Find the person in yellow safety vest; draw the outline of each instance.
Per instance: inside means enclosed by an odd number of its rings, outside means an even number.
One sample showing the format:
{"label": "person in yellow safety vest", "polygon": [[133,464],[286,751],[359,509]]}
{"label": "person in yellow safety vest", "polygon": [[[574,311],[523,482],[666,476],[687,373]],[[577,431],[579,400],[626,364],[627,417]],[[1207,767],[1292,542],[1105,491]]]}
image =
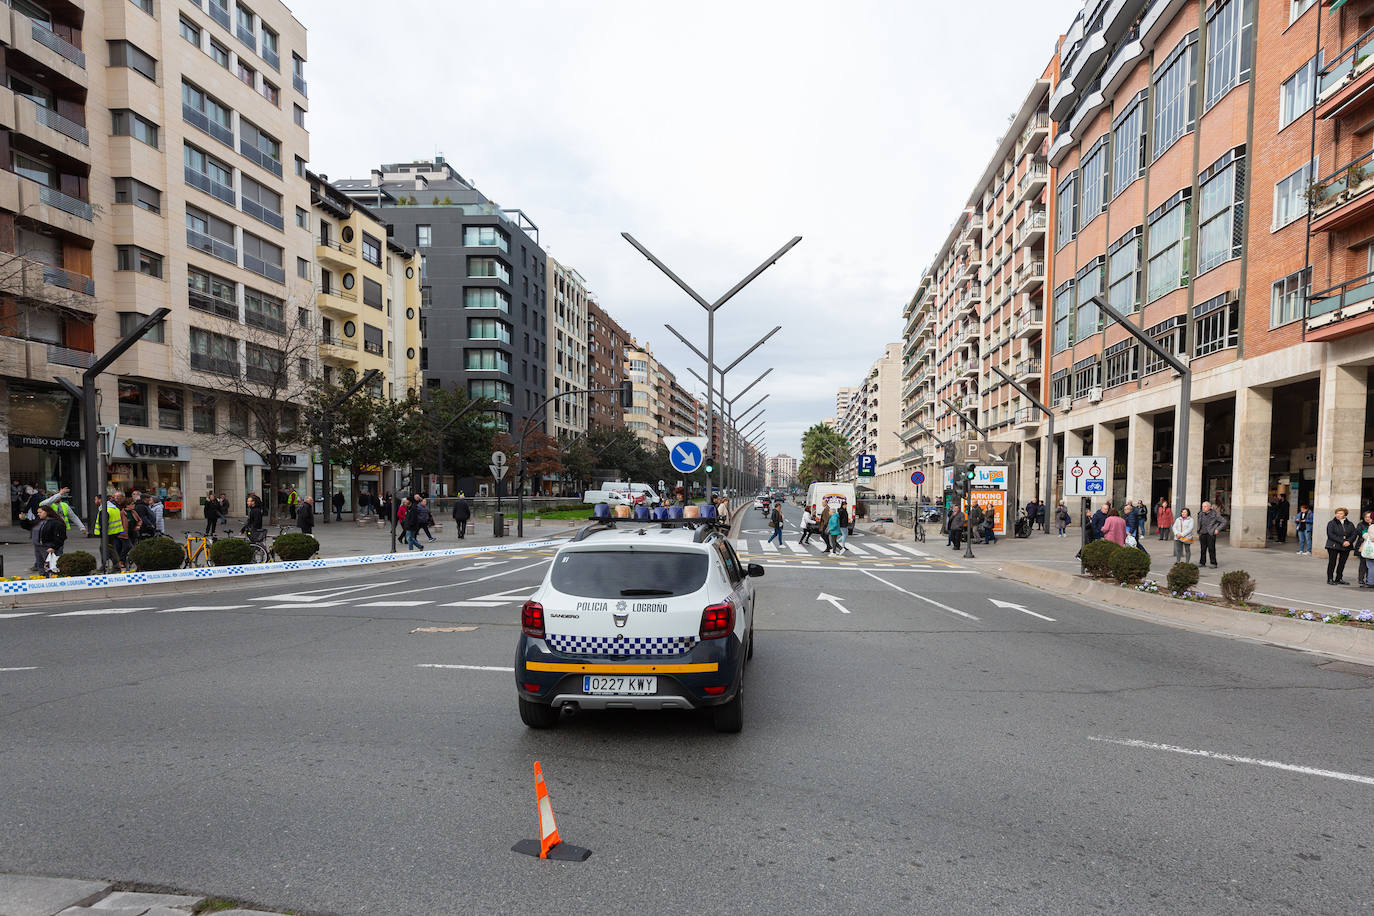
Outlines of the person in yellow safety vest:
{"label": "person in yellow safety vest", "polygon": [[49,506],[53,516],[62,519],[69,533],[74,524],[80,529],[83,536],[88,534],[87,527],[69,503],[70,497],[70,487],[63,487],[57,493],[40,503],[40,506]]}
{"label": "person in yellow safety vest", "polygon": [[125,510],[121,507],[122,493],[117,493],[108,500],[96,497],[96,515],[95,528],[98,535],[103,534],[107,542],[107,556],[113,559],[119,569],[123,570],[126,557],[132,546],[128,536]]}

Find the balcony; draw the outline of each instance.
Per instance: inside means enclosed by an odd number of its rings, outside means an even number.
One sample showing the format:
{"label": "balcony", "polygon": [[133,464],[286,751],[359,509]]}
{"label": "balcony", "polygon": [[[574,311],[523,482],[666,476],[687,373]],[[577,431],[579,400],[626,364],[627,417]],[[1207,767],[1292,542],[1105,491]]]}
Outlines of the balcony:
{"label": "balcony", "polygon": [[212,256],[229,263],[237,265],[238,261],[238,254],[236,246],[195,230],[188,228],[186,234],[188,247],[211,254]]}
{"label": "balcony", "polygon": [[283,334],[287,331],[284,319],[249,310],[244,314],[244,324],[278,334]]}
{"label": "balcony", "polygon": [[57,35],[47,27],[35,21],[31,21],[31,33],[32,39],[78,67],[86,69],[86,56],[80,48]]}
{"label": "balcony", "polygon": [[1042,373],[1042,360],[1038,358],[1024,359],[1016,365],[1013,376],[1018,382],[1038,381]]}
{"label": "balcony", "polygon": [[256,37],[253,31],[238,23],[235,30],[237,39],[256,54],[257,49]]}
{"label": "balcony", "polygon": [[190,356],[190,364],[193,369],[233,378],[240,378],[240,368],[237,360],[228,358],[216,357],[207,354],[192,352]]}
{"label": "balcony", "polygon": [[183,102],[183,120],[187,123],[210,136],[227,147],[233,149],[233,132],[228,128],[212,120],[203,112]]}
{"label": "balcony", "polygon": [[188,304],[191,309],[225,318],[232,321],[239,321],[239,307],[236,302],[219,299],[191,289],[188,293]]}
{"label": "balcony", "polygon": [[1369,193],[1374,187],[1374,151],[1370,151],[1313,183],[1309,190],[1309,202],[1312,213],[1311,231],[1325,232],[1344,227],[1374,213],[1374,196]]}
{"label": "balcony", "polygon": [[1037,408],[1033,407],[1019,408],[1015,414],[1014,423],[1014,427],[1018,429],[1029,429],[1037,427],[1041,421],[1041,411]]}
{"label": "balcony", "polygon": [[[89,147],[89,133],[86,127],[44,106],[34,103],[27,99],[37,123],[54,131],[84,147]],[[20,127],[21,132],[25,132],[21,122]],[[82,155],[89,156],[88,150]],[[61,145],[56,147],[62,149]]]}
{"label": "balcony", "polygon": [[245,197],[242,201],[241,209],[246,214],[278,230],[282,230],[284,226],[284,219],[281,214],[267,209],[257,202]]}
{"label": "balcony", "polygon": [[239,146],[240,153],[246,158],[268,171],[278,178],[282,177],[283,171],[281,162],[255,146],[246,139],[241,139]]}
{"label": "balcony", "polygon": [[1336,286],[1314,293],[1308,297],[1306,306],[1307,341],[1330,341],[1374,330],[1374,273],[1368,273]]}
{"label": "balcony", "polygon": [[280,72],[280,60],[279,55],[264,44],[260,51],[260,55],[264,61],[273,69]]}
{"label": "balcony", "polygon": [[1023,263],[1014,273],[1013,289],[1016,294],[1021,294],[1033,292],[1043,284],[1046,266],[1044,260],[1033,260]]}
{"label": "balcony", "polygon": [[1015,247],[1023,247],[1033,245],[1044,239],[1047,222],[1046,210],[1042,207],[1031,208],[1027,216],[1017,225],[1015,236]]}
{"label": "balcony", "polygon": [[1029,338],[1044,331],[1044,310],[1040,307],[1033,308],[1023,308],[1015,317],[1012,335],[1016,338]]}
{"label": "balcony", "polygon": [[87,296],[95,296],[95,285],[92,278],[54,265],[42,264],[42,280],[45,285],[61,288]]}
{"label": "balcony", "polygon": [[307,89],[307,83],[305,79],[299,75],[293,74],[293,87],[303,96],[308,96]]}
{"label": "balcony", "polygon": [[356,259],[357,249],[353,246],[330,239],[320,238],[317,242],[316,257],[321,263],[347,269],[356,268]]}
{"label": "balcony", "polygon": [[1037,197],[1045,188],[1048,178],[1048,167],[1044,159],[1035,156],[1031,161],[1030,166],[1018,182],[1015,203],[1019,204],[1023,201]]}
{"label": "balcony", "polygon": [[352,316],[357,314],[357,305],[358,297],[356,291],[350,291],[339,288],[332,288],[328,290],[321,290],[317,298],[317,306],[320,310],[332,312],[342,315]]}
{"label": "balcony", "polygon": [[210,17],[223,28],[227,30],[231,28],[231,17],[227,5],[222,5],[216,0],[209,0],[207,6]]}
{"label": "balcony", "polygon": [[244,253],[243,258],[243,267],[248,270],[273,281],[279,284],[285,284],[285,272],[283,267],[271,264],[255,256]]}
{"label": "balcony", "polygon": [[94,366],[97,356],[91,352],[64,347],[53,343],[46,343],[46,349],[47,361],[52,364],[84,369]]}
{"label": "balcony", "polygon": [[1039,111],[1034,114],[1023,131],[1017,146],[1017,155],[1018,159],[1028,148],[1033,150],[1038,148],[1048,136],[1050,120],[1048,111]]}
{"label": "balcony", "polygon": [[[972,358],[959,367],[958,372],[954,374],[956,379],[967,380],[976,379],[979,375],[981,370],[978,359]],[[976,407],[970,407],[965,411],[976,409]]]}
{"label": "balcony", "polygon": [[184,179],[187,184],[202,191],[231,206],[237,206],[237,200],[235,192],[232,188],[222,184],[211,177],[188,166],[184,166]]}
{"label": "balcony", "polygon": [[1345,110],[1365,98],[1370,89],[1374,87],[1374,77],[1369,76],[1374,69],[1374,27],[1360,36],[1319,73],[1317,89],[1317,115],[1324,119],[1339,115]]}

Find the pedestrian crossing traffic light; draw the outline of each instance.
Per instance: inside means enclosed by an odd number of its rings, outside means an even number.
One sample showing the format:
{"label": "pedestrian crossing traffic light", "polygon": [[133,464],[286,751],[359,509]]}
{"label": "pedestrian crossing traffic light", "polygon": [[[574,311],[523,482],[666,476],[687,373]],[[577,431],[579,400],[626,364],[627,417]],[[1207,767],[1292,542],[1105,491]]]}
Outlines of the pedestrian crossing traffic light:
{"label": "pedestrian crossing traffic light", "polygon": [[706,459],[703,466],[705,473],[710,474],[714,473],[716,462],[715,458],[713,456]]}
{"label": "pedestrian crossing traffic light", "polygon": [[621,405],[624,410],[630,410],[633,406],[634,402],[633,381],[629,379],[624,379],[620,385],[620,395]]}

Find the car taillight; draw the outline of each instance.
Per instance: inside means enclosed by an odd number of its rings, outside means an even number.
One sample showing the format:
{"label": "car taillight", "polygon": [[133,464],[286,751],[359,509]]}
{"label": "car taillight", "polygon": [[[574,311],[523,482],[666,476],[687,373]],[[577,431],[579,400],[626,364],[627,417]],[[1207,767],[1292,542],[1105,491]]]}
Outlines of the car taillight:
{"label": "car taillight", "polygon": [[720,604],[712,605],[705,608],[702,613],[700,629],[700,636],[702,640],[722,638],[731,634],[734,628],[734,617],[735,611],[732,603],[726,602]]}
{"label": "car taillight", "polygon": [[534,693],[538,693],[542,690],[541,685],[536,683],[526,682],[523,685],[528,692]]}
{"label": "car taillight", "polygon": [[704,693],[709,696],[718,696],[723,695],[726,689],[726,685],[721,685],[719,686],[707,686],[702,689]]}
{"label": "car taillight", "polygon": [[528,636],[542,638],[546,635],[542,605],[534,601],[527,601],[522,608],[522,632]]}

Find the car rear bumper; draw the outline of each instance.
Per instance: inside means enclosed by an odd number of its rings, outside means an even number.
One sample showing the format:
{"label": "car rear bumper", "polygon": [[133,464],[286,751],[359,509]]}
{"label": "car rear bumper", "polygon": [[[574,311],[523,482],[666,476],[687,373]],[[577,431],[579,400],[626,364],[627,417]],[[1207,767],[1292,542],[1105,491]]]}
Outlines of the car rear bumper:
{"label": "car rear bumper", "polygon": [[[590,655],[574,655],[554,652],[544,639],[521,636],[515,662],[515,678],[519,695],[529,701],[552,704],[556,707],[571,705],[585,709],[689,709],[718,705],[732,700],[738,689],[743,660],[741,642],[736,636],[701,642],[683,655],[625,657]],[[597,674],[654,675],[657,679],[657,693],[643,696],[587,694],[583,690],[583,676]],[[706,692],[707,687],[725,689],[714,696]],[[531,690],[526,685],[536,685],[539,689]]]}

